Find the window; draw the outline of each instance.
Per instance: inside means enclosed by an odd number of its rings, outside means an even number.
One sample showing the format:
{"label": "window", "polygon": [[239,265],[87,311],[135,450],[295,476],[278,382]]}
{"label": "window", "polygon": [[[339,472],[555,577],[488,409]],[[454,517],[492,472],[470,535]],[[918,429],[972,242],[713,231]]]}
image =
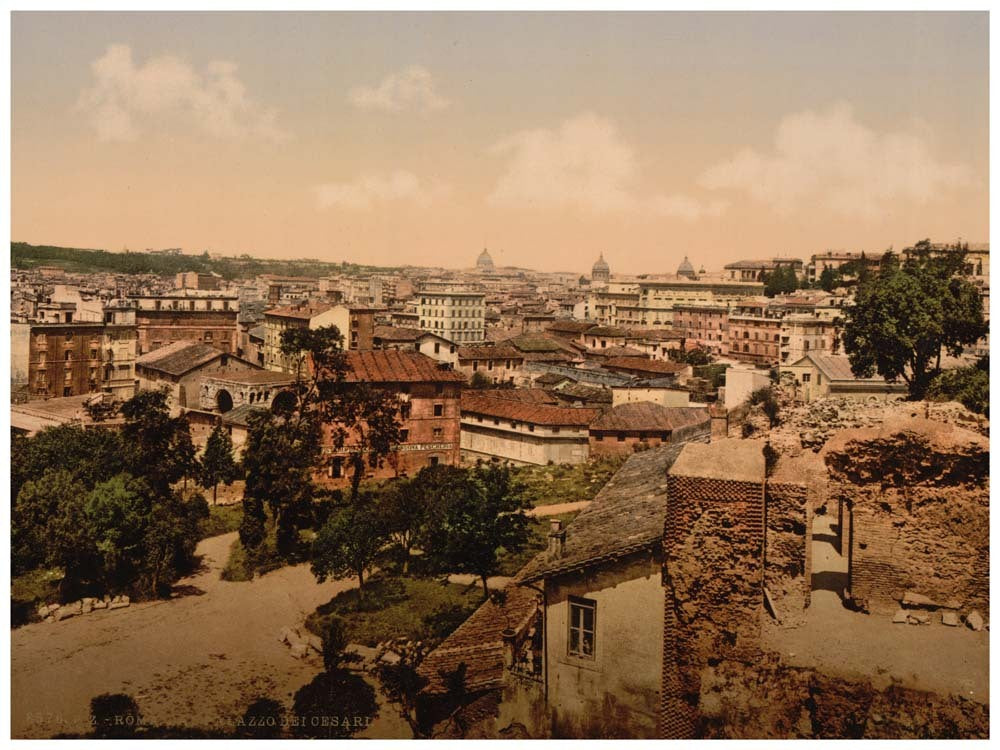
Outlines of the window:
{"label": "window", "polygon": [[625,433],[618,433],[617,436],[617,441],[620,442],[624,442],[625,440]]}
{"label": "window", "polygon": [[595,440],[599,442],[604,440],[603,439],[603,434],[598,432],[599,433],[595,433]]}
{"label": "window", "polygon": [[405,420],[410,418],[411,406],[409,402],[404,402],[400,404],[400,415],[401,419]]}
{"label": "window", "polygon": [[553,435],[554,434],[558,434],[560,431],[560,427],[556,426],[554,426],[551,431]]}
{"label": "window", "polygon": [[434,347],[434,353],[439,355],[440,351],[440,344],[435,342]]}
{"label": "window", "polygon": [[343,458],[338,457],[333,459],[330,466],[329,475],[332,478],[341,478],[343,475]]}
{"label": "window", "polygon": [[439,427],[435,427],[432,432],[434,438],[441,438],[443,435],[443,429]]}
{"label": "window", "polygon": [[444,387],[443,384],[436,384],[435,389],[435,393],[439,396],[443,395],[444,391]]}
{"label": "window", "polygon": [[529,424],[528,427],[529,432],[533,432],[535,431],[535,427],[533,424]]}
{"label": "window", "polygon": [[807,383],[811,381],[811,374],[809,373],[804,373],[802,376],[802,381],[803,383]]}
{"label": "window", "polygon": [[443,404],[435,404],[433,413],[435,417],[443,416]]}
{"label": "window", "polygon": [[569,655],[593,660],[595,656],[596,610],[596,602],[581,598],[571,597],[569,601],[569,636],[568,651]]}
{"label": "window", "polygon": [[432,466],[437,466],[439,463],[439,457],[435,456],[431,456],[429,460],[429,465]]}

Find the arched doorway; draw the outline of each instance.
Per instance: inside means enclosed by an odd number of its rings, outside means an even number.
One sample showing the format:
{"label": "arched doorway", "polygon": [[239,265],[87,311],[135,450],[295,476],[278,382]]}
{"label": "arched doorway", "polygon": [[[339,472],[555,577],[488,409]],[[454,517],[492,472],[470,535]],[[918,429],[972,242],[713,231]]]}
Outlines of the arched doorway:
{"label": "arched doorway", "polygon": [[271,406],[273,412],[290,412],[296,407],[296,397],[291,391],[279,391],[274,397]]}
{"label": "arched doorway", "polygon": [[233,400],[231,395],[226,389],[220,389],[216,395],[216,401],[217,407],[220,413],[225,413],[229,411],[233,408]]}

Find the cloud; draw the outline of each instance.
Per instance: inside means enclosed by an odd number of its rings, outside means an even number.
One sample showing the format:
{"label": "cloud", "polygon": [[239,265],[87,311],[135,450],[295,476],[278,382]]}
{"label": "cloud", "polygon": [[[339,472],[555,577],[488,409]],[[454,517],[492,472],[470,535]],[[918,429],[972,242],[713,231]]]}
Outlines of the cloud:
{"label": "cloud", "polygon": [[807,111],[786,116],[779,124],[770,154],[745,147],[729,159],[709,167],[698,181],[702,187],[714,190],[741,190],[783,215],[802,207],[822,206],[845,217],[876,218],[893,202],[902,201],[924,204],[945,192],[971,184],[971,172],[967,165],[937,160],[922,134],[907,131],[877,132],[857,121],[849,104],[838,103],[821,112]]}
{"label": "cloud", "polygon": [[92,62],[93,84],[80,93],[76,107],[85,114],[101,139],[111,141],[136,140],[143,128],[163,122],[168,117],[189,121],[211,135],[220,138],[254,137],[272,141],[284,141],[289,136],[277,125],[275,111],[264,108],[247,96],[246,88],[237,75],[237,66],[229,61],[212,61],[200,72],[184,61],[172,56],[154,57],[138,67],[133,60],[132,50],[127,44],[109,45],[101,57]]}
{"label": "cloud", "polygon": [[490,154],[509,157],[506,169],[487,200],[495,205],[509,207],[531,207],[543,209],[573,209],[600,215],[616,213],[642,213],[694,221],[707,216],[719,216],[728,205],[722,200],[706,204],[693,197],[680,194],[643,196],[635,188],[639,170],[634,149],[621,137],[612,121],[592,113],[585,113],[563,121],[557,128],[526,130],[502,139],[491,147]]}
{"label": "cloud", "polygon": [[314,187],[319,207],[324,210],[332,207],[360,211],[369,210],[377,204],[392,201],[407,201],[419,207],[426,207],[444,196],[451,190],[441,182],[426,183],[409,171],[397,170],[383,175],[372,173],[365,174],[351,182],[322,184]]}
{"label": "cloud", "polygon": [[448,107],[451,103],[436,92],[433,79],[429,71],[423,67],[414,65],[388,75],[376,86],[358,86],[348,92],[348,101],[355,107],[365,110],[375,110],[393,113],[413,109],[425,114]]}

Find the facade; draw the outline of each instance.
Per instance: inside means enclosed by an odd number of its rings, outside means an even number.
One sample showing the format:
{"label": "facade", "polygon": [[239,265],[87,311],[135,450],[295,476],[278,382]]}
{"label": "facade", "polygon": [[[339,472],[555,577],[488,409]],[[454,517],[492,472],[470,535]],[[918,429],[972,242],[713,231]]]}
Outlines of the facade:
{"label": "facade", "polygon": [[256,365],[233,355],[222,352],[210,345],[200,342],[179,341],[140,356],[136,362],[136,372],[140,388],[145,389],[167,388],[170,407],[184,409],[201,409],[201,382],[209,371],[216,377],[221,369],[227,372],[251,370],[257,370]]}
{"label": "facade", "polygon": [[592,456],[627,455],[644,448],[695,441],[708,443],[711,427],[711,420],[707,408],[697,407],[666,407],[650,402],[631,402],[614,406],[603,413],[590,424],[590,451]]}
{"label": "facade", "polygon": [[175,288],[182,289],[219,290],[219,276],[209,273],[201,273],[192,271],[177,273],[175,279]]}
{"label": "facade", "polygon": [[454,365],[458,364],[458,349],[457,345],[438,335],[415,328],[411,328],[375,325],[373,340],[373,349],[388,349],[402,351],[416,351],[438,361]]}
{"label": "facade", "polygon": [[516,464],[546,465],[550,463],[573,464],[585,462],[589,455],[588,425],[599,413],[595,410],[521,401],[503,397],[503,392],[487,395],[474,391],[468,391],[463,394],[461,408],[461,444],[463,461],[470,462],[480,459],[496,458]]}
{"label": "facade", "polygon": [[[447,366],[417,352],[389,350],[347,351],[348,369],[347,381],[369,383],[396,393],[398,397],[401,423],[401,442],[382,467],[375,469],[366,466],[366,478],[379,479],[414,475],[423,467],[437,465],[458,465],[460,461],[460,404],[464,377]],[[332,440],[332,431],[328,426],[324,432],[323,454],[327,461],[327,473],[318,479],[331,486],[344,486],[350,483],[349,461],[352,443],[350,435],[343,447],[337,449]]]}
{"label": "facade", "polygon": [[176,341],[200,341],[227,353],[235,353],[239,346],[239,333],[237,321],[239,309],[238,295],[218,292],[203,292],[187,289],[169,294],[157,295],[136,295],[128,297],[121,306],[133,309],[135,313],[139,354],[145,354]]}
{"label": "facade", "polygon": [[812,314],[786,314],[781,320],[781,335],[779,353],[781,366],[797,361],[810,352],[818,352],[836,354],[839,348],[839,339],[836,325],[831,321],[821,319]]}
{"label": "facade", "polygon": [[780,361],[781,328],[783,311],[766,298],[744,299],[731,307],[729,314],[729,357],[738,361],[767,365],[777,365]]}
{"label": "facade", "polygon": [[19,323],[11,325],[11,382],[24,385],[27,397],[34,399],[77,396],[90,393],[105,392],[123,400],[131,397],[135,393],[136,328],[127,324],[97,323],[42,324]]}
{"label": "facade", "polygon": [[791,267],[800,279],[804,273],[804,265],[802,259],[784,258],[773,258],[765,260],[745,260],[725,265],[724,270],[728,279],[733,281],[752,282],[761,281],[780,267]]}
{"label": "facade", "polygon": [[478,372],[492,385],[511,384],[517,385],[530,378],[523,370],[525,355],[509,344],[499,344],[497,345],[469,346],[460,346],[457,353],[458,359],[457,370],[470,379]]}
{"label": "facade", "polygon": [[881,255],[870,256],[862,252],[828,251],[812,255],[806,269],[806,277],[811,282],[818,282],[824,270],[829,269],[836,271],[848,263],[856,265],[864,264],[870,271],[877,271],[881,264]]}
{"label": "facade", "polygon": [[853,374],[848,357],[844,355],[833,355],[822,353],[810,353],[786,366],[784,370],[792,374],[795,390],[793,395],[807,402],[827,396],[841,396],[865,398],[871,396],[893,397],[905,394],[907,389],[903,380],[891,383],[876,375],[870,378],[857,377]]}
{"label": "facade", "polygon": [[365,305],[351,304],[332,305],[303,303],[264,311],[264,333],[263,360],[265,369],[295,374],[300,358],[296,355],[286,355],[281,350],[282,335],[286,330],[300,328],[316,329],[335,325],[343,336],[343,346],[345,350],[370,350],[374,347],[375,314],[380,308]]}
{"label": "facade", "polygon": [[277,399],[294,404],[295,398],[292,388],[295,382],[294,377],[283,373],[266,370],[252,369],[240,369],[225,367],[201,372],[197,408],[207,411],[215,411],[223,415],[233,409],[246,405],[261,408],[271,408]]}
{"label": "facade", "polygon": [[464,345],[482,342],[485,337],[485,294],[481,292],[459,291],[432,291],[425,289],[419,293],[419,328],[433,333],[457,344]]}
{"label": "facade", "polygon": [[729,310],[728,305],[690,305],[683,304],[674,306],[673,327],[684,335],[686,343],[691,342],[717,356],[725,356],[728,352],[729,337],[728,332],[728,320]]}
{"label": "facade", "polygon": [[672,327],[674,319],[676,305],[730,305],[745,297],[763,294],[765,284],[755,281],[722,281],[706,279],[694,281],[684,278],[673,280],[644,280],[638,283],[638,295],[633,307],[621,304],[618,308],[617,324],[626,324],[657,327]]}

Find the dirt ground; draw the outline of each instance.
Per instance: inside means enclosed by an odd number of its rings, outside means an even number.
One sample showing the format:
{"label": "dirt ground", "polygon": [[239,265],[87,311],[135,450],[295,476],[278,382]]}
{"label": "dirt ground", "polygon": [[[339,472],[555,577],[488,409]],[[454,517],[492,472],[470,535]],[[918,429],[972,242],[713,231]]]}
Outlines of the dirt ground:
{"label": "dirt ground", "polygon": [[[135,697],[145,721],[151,724],[230,728],[256,697],[271,697],[290,707],[294,693],[322,670],[318,655],[298,662],[277,638],[283,626],[299,626],[313,609],[354,584],[349,581],[329,581],[319,585],[305,565],[283,568],[246,583],[223,582],[218,577],[236,533],[205,539],[197,548],[203,564],[198,573],[178,583],[182,595],[170,601],[140,603],[126,609],[96,612],[60,622],[30,624],[11,632],[11,730],[13,738],[44,738],[62,732],[86,732],[89,728],[89,701],[104,692],[125,692]],[[380,718],[363,733],[368,736],[411,737],[391,706],[382,706]]]}
{"label": "dirt ground", "polygon": [[836,520],[829,516],[816,516],[814,523],[812,602],[800,627],[784,628],[768,622],[764,629],[765,646],[781,654],[783,662],[791,666],[816,667],[830,674],[848,677],[868,677],[877,688],[896,683],[910,688],[963,696],[981,703],[989,703],[989,631],[974,632],[964,626],[950,627],[940,624],[940,613],[931,613],[931,625],[892,624],[891,616],[855,613],[844,608],[836,590],[846,585],[847,564],[831,542],[836,537],[831,526]]}

